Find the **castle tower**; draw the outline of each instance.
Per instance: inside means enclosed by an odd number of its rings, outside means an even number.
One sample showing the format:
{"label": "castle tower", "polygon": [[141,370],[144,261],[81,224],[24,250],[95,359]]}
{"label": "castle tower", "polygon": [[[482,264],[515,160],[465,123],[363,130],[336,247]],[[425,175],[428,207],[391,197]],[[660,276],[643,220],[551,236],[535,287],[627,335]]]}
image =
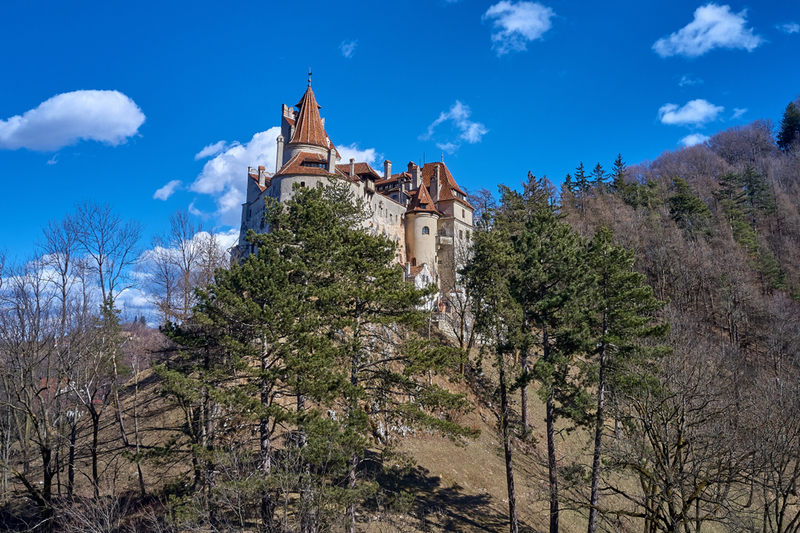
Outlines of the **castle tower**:
{"label": "castle tower", "polygon": [[406,224],[405,229],[408,262],[417,267],[427,262],[432,272],[436,273],[438,261],[437,256],[437,246],[436,237],[440,215],[430,195],[425,187],[420,187],[416,191],[412,191],[405,217]]}

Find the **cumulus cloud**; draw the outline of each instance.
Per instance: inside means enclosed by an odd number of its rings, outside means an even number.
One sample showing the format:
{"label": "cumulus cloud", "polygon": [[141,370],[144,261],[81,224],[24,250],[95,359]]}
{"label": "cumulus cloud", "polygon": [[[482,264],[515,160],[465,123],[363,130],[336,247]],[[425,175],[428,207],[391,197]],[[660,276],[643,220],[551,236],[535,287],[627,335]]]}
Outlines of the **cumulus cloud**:
{"label": "cumulus cloud", "polygon": [[373,166],[377,163],[381,154],[378,154],[374,148],[369,148],[361,150],[356,143],[346,146],[338,146],[337,149],[341,157],[340,164],[348,163],[351,158],[355,159],[356,162],[365,162]]}
{"label": "cumulus cloud", "polygon": [[800,24],[792,22],[793,23],[788,23],[782,24],[777,26],[778,29],[783,32],[788,34],[799,33],[800,31]]}
{"label": "cumulus cloud", "polygon": [[55,151],[65,146],[74,144],[81,140],[91,140],[105,143],[114,146],[125,143],[128,138],[138,133],[138,128],[145,122],[145,116],[137,105],[127,96],[117,91],[99,90],[82,90],[56,95],[20,116],[14,116],[6,120],[0,120],[0,149],[15,150],[21,148],[42,151]]}
{"label": "cumulus cloud", "polygon": [[664,105],[659,109],[658,114],[660,121],[664,124],[671,125],[700,126],[708,122],[716,120],[719,114],[724,111],[724,107],[714,105],[703,99],[696,99],[689,102],[682,107],[680,107],[676,104],[669,103]]}
{"label": "cumulus cloud", "polygon": [[687,147],[702,143],[708,140],[709,138],[708,136],[698,133],[695,133],[688,135],[680,140],[679,143]]}
{"label": "cumulus cloud", "polygon": [[694,20],[686,26],[666,37],[656,41],[652,48],[660,57],[668,57],[678,55],[689,57],[695,57],[700,56],[715,48],[745,49],[751,51],[765,41],[759,36],[754,34],[753,29],[745,27],[747,9],[737,13],[732,13],[728,5],[721,6],[711,3],[695,9]]}
{"label": "cumulus cloud", "polygon": [[748,110],[747,108],[734,108],[734,112],[731,118],[736,119],[740,117],[745,114]]}
{"label": "cumulus cloud", "polygon": [[172,180],[156,191],[153,196],[153,199],[167,200],[174,192],[182,187],[182,180]]}
{"label": "cumulus cloud", "polygon": [[206,146],[200,152],[195,155],[194,159],[197,160],[204,159],[215,155],[223,151],[227,143],[223,140]]}
{"label": "cumulus cloud", "polygon": [[[210,196],[215,200],[217,210],[215,214],[221,223],[235,226],[239,225],[241,205],[246,200],[246,175],[248,167],[264,166],[270,171],[275,171],[276,139],[280,133],[280,127],[274,127],[265,131],[257,133],[247,143],[234,142],[228,145],[217,143],[208,146],[199,152],[198,155],[208,152],[213,147],[222,149],[216,155],[205,163],[202,171],[189,187],[190,191]],[[192,205],[189,212],[202,213]]]}
{"label": "cumulus cloud", "polygon": [[357,40],[353,40],[349,41],[346,40],[341,43],[339,47],[342,53],[345,58],[351,58],[353,55],[357,46]]}
{"label": "cumulus cloud", "polygon": [[481,123],[470,120],[471,112],[470,107],[457,100],[447,112],[441,112],[438,118],[428,126],[427,132],[419,137],[419,139],[425,141],[429,140],[434,136],[436,128],[444,122],[450,122],[455,130],[459,132],[458,140],[456,141],[447,139],[436,145],[445,151],[452,153],[458,149],[460,145],[460,141],[465,141],[470,144],[480,143],[484,134],[488,133],[488,129]]}
{"label": "cumulus cloud", "polygon": [[685,86],[699,85],[705,82],[701,79],[694,78],[691,74],[687,74],[682,76],[678,84],[682,87]]}
{"label": "cumulus cloud", "polygon": [[[191,214],[205,218],[213,217],[220,224],[238,227],[240,222],[241,204],[246,201],[247,171],[248,167],[264,166],[270,173],[274,171],[277,146],[276,140],[280,132],[280,127],[274,127],[265,131],[257,133],[246,143],[233,142],[229,144],[215,143],[204,148],[198,155],[222,148],[204,164],[202,171],[188,188],[193,192],[210,196],[216,204],[215,213],[205,213],[193,203],[187,208]],[[373,164],[379,155],[373,148],[361,149],[355,144],[338,147],[343,162],[348,162],[350,157]],[[171,184],[167,184],[161,191]]]}
{"label": "cumulus cloud", "polygon": [[552,9],[537,2],[528,2],[524,1],[515,3],[507,0],[503,0],[493,5],[483,14],[482,20],[491,20],[493,24],[492,45],[498,56],[502,56],[511,52],[523,51],[527,49],[527,43],[541,38],[552,26],[551,18],[556,14]]}

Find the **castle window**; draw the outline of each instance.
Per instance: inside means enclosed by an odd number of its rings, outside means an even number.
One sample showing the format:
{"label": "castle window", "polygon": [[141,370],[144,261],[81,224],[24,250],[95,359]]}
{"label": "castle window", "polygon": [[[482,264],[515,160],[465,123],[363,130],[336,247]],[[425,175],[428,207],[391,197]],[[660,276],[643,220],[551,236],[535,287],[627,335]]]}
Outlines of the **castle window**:
{"label": "castle window", "polygon": [[301,184],[300,185],[301,187],[305,187],[305,182],[303,181],[299,183]]}
{"label": "castle window", "polygon": [[462,239],[463,239],[463,230],[459,230],[459,238]]}
{"label": "castle window", "polygon": [[427,235],[431,232],[430,231],[428,226],[424,226],[422,229],[422,233],[423,235]]}
{"label": "castle window", "polygon": [[465,218],[465,211],[466,210],[462,209],[462,218]]}

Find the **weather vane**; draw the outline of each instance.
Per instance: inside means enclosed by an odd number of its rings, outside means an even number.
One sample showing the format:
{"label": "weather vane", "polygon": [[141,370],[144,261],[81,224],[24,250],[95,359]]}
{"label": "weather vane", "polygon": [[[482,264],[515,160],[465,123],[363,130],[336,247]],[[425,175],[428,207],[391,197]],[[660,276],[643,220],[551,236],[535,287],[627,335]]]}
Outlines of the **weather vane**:
{"label": "weather vane", "polygon": [[312,70],[309,66],[308,79],[308,86],[311,87],[312,77]]}

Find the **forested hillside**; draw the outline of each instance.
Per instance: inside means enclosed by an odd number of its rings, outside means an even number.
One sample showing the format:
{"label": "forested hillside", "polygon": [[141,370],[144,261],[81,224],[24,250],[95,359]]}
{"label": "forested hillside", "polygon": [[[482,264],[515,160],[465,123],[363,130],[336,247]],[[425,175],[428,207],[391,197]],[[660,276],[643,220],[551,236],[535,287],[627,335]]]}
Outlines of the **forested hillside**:
{"label": "forested hillside", "polygon": [[[792,102],[779,128],[764,120],[720,131],[705,143],[664,153],[653,161],[627,166],[620,155],[609,169],[580,163],[559,188],[530,174],[521,187],[475,192],[470,200],[477,209],[473,247],[464,256],[459,285],[441,294],[406,283],[391,240],[365,232],[366,211],[336,181],[317,189],[298,188],[285,206],[268,199],[266,222],[273,232],[247,237],[259,252],[227,265],[216,241],[179,214],[149,253],[139,253],[137,223],[121,221],[108,206],[81,204],[73,215],[46,228],[35,259],[3,264],[0,291],[0,528],[19,531],[263,531],[276,532],[557,531],[753,531],[787,533],[800,531],[800,261],[800,102]],[[137,320],[122,320],[115,306],[118,293],[137,284],[147,289],[160,314],[158,331]],[[435,298],[445,302],[436,312],[424,311]]]}

